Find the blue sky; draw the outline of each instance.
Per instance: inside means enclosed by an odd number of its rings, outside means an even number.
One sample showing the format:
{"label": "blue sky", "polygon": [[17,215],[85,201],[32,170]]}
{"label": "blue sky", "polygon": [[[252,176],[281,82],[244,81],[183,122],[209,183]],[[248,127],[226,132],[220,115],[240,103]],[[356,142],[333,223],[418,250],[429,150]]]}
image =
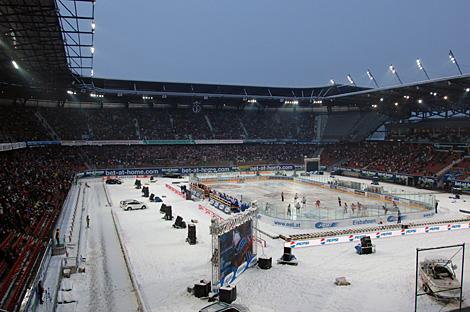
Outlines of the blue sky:
{"label": "blue sky", "polygon": [[297,0],[293,1],[277,0],[193,0],[98,0],[96,4],[95,16],[96,24],[94,71],[96,77],[140,80],[278,86],[323,86],[333,79],[339,83],[347,83],[346,75],[350,73],[358,85],[374,87],[365,74],[370,69],[382,87],[398,84],[388,69],[392,62],[405,83],[426,79],[424,74],[417,69],[416,58],[420,57],[431,78],[454,75],[458,73],[448,58],[448,50],[452,48],[464,72],[470,72],[470,0],[323,0]]}

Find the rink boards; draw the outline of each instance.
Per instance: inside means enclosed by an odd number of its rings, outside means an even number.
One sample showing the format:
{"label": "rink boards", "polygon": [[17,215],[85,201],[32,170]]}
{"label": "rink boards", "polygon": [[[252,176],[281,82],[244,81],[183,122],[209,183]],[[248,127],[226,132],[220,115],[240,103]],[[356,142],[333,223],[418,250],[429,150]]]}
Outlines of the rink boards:
{"label": "rink boards", "polygon": [[362,237],[369,236],[373,239],[379,239],[391,237],[434,233],[441,232],[454,231],[466,229],[470,229],[470,221],[465,223],[451,223],[439,225],[435,225],[416,227],[405,229],[385,231],[366,232],[362,233],[328,237],[323,237],[315,239],[305,240],[296,240],[285,243],[285,247],[296,248],[301,248],[336,244],[340,243],[359,242]]}

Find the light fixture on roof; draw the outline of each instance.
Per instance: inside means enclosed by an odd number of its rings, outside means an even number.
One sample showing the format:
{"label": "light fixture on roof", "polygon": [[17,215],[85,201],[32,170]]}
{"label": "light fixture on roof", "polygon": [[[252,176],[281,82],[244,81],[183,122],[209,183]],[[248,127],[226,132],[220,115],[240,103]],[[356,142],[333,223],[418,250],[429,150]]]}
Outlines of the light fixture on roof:
{"label": "light fixture on roof", "polygon": [[376,108],[379,106],[376,104],[372,104],[371,106],[372,108]]}
{"label": "light fixture on roof", "polygon": [[248,99],[248,101],[247,102],[251,104],[253,104],[257,103],[257,100],[255,99]]}
{"label": "light fixture on roof", "polygon": [[94,75],[94,71],[95,70],[91,69],[90,76],[93,77]]}
{"label": "light fixture on roof", "polygon": [[349,75],[348,73],[347,78],[350,84],[356,86],[356,85],[350,74]]}
{"label": "light fixture on roof", "polygon": [[331,85],[335,85],[336,84],[334,80],[332,79],[330,79],[330,83]]}
{"label": "light fixture on roof", "polygon": [[313,100],[313,102],[311,103],[316,104],[322,104],[322,100]]}
{"label": "light fixture on roof", "polygon": [[383,102],[384,100],[383,96],[381,99],[380,97],[380,102]]}
{"label": "light fixture on roof", "polygon": [[72,95],[76,95],[76,92],[72,90],[67,90],[67,94]]}
{"label": "light fixture on roof", "polygon": [[91,23],[92,32],[93,30],[94,32],[96,25],[94,19]]}
{"label": "light fixture on roof", "polygon": [[143,95],[142,98],[144,100],[153,100],[153,98],[154,97],[150,96]]}
{"label": "light fixture on roof", "polygon": [[463,74],[459,65],[456,58],[453,53],[452,50],[449,50],[449,54],[448,55],[451,62],[456,65],[457,68],[461,76]]}
{"label": "light fixture on roof", "polygon": [[285,100],[284,104],[285,103],[286,104],[295,105],[299,104],[299,101],[297,100]]}
{"label": "light fixture on roof", "polygon": [[418,103],[421,104],[423,103],[423,100],[422,99],[418,99]]}
{"label": "light fixture on roof", "polygon": [[448,96],[444,96],[443,99],[446,100],[448,99]]}
{"label": "light fixture on roof", "polygon": [[402,96],[406,99],[409,99],[411,97],[408,95]]}
{"label": "light fixture on roof", "polygon": [[400,104],[397,102],[395,102],[394,105],[397,106]]}
{"label": "light fixture on roof", "polygon": [[416,61],[418,68],[422,71],[423,71],[429,81],[430,79],[430,78],[421,61],[420,58],[417,58]]}
{"label": "light fixture on roof", "polygon": [[470,92],[470,88],[466,88],[465,90],[466,92]]}
{"label": "light fixture on roof", "polygon": [[95,51],[95,48],[92,46],[91,48],[90,46],[90,50],[93,55]]}
{"label": "light fixture on roof", "polygon": [[12,60],[11,62],[14,67],[14,68],[18,70],[19,68],[18,63],[17,65],[16,61]]}
{"label": "light fixture on roof", "polygon": [[370,70],[368,68],[367,72],[367,76],[368,74],[369,79],[373,81],[377,88],[379,88],[379,86],[375,78],[372,74]]}
{"label": "light fixture on roof", "polygon": [[389,69],[392,73],[393,74],[395,75],[400,84],[403,84],[402,80],[400,78],[396,69],[393,64],[390,64],[389,67]]}

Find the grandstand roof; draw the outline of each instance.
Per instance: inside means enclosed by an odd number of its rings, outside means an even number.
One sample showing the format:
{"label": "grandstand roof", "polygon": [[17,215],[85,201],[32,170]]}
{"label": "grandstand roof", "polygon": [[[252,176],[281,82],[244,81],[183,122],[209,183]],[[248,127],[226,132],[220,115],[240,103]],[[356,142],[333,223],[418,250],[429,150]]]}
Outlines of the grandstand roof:
{"label": "grandstand roof", "polygon": [[[90,18],[72,8],[77,7],[76,0],[61,1],[49,0],[0,0],[0,83],[7,85],[38,86],[54,86],[67,85],[75,79],[71,68],[77,67],[72,64],[76,63],[83,68],[83,59],[90,57],[82,52],[86,45],[80,41],[79,37],[84,35],[86,31],[80,28],[79,20]],[[18,66],[17,70],[11,61],[15,61]],[[78,0],[82,2],[93,2],[93,0]],[[62,11],[59,7],[58,3],[62,6]]]}
{"label": "grandstand roof", "polygon": [[[390,87],[365,90],[344,94],[340,94],[328,96],[324,99],[325,104],[342,106],[347,105],[354,105],[389,112],[401,112],[405,111],[426,112],[443,112],[452,110],[467,115],[470,113],[470,74],[457,76],[448,77],[406,84]],[[377,107],[372,107],[372,105],[377,105]]]}

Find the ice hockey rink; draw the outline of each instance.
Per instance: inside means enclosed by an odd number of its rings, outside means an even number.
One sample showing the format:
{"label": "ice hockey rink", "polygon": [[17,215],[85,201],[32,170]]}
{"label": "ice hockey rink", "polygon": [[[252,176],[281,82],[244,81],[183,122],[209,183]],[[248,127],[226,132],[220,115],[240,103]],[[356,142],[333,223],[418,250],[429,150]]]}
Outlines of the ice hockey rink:
{"label": "ice hockey rink", "polygon": [[[249,269],[236,280],[238,297],[235,303],[251,311],[413,311],[414,296],[415,254],[417,248],[466,243],[470,242],[470,230],[453,231],[402,237],[394,237],[372,241],[376,246],[376,253],[369,255],[356,255],[354,248],[355,242],[298,249],[294,251],[299,262],[298,266],[286,266],[275,264],[275,260],[281,256],[285,241],[260,234],[260,238],[266,242],[266,247],[257,246],[258,254],[274,258],[273,269],[263,270],[256,267]],[[186,242],[187,230],[172,228],[173,221],[163,220],[157,203],[150,203],[147,198],[142,198],[140,190],[134,188],[134,179],[126,178],[122,185],[104,185],[101,179],[88,179],[91,190],[96,192],[104,186],[105,191],[91,197],[87,204],[90,211],[101,211],[95,218],[102,218],[114,223],[118,236],[113,238],[112,232],[101,233],[97,240],[116,240],[112,243],[121,245],[127,268],[135,291],[115,300],[133,300],[134,294],[144,311],[197,311],[208,304],[207,300],[198,299],[187,292],[187,288],[202,279],[211,280],[211,237],[209,233],[210,217],[208,211],[226,218],[222,212],[210,206],[207,201],[186,200],[164,186],[168,183],[176,188],[182,184],[187,184],[187,179],[178,180],[159,178],[153,184],[147,179],[142,179],[143,184],[149,185],[150,192],[162,198],[164,203],[172,206],[174,216],[181,216],[188,223],[192,220],[196,222],[198,244],[190,245]],[[105,270],[93,263],[100,260],[89,257],[86,263],[87,269],[94,268],[95,279],[84,279],[76,282],[74,291],[81,293],[75,311],[88,311],[89,297],[106,296],[99,287],[90,287],[95,280],[113,280],[115,276],[122,275],[122,267],[114,265]],[[470,205],[465,196],[457,201],[450,199],[448,194],[439,194],[441,216],[457,216],[459,208],[470,209]],[[456,303],[442,304],[427,296],[421,296],[418,303],[421,311],[451,311],[457,307]],[[124,211],[119,208],[119,201],[132,198],[146,202],[148,209],[142,210]],[[258,225],[260,229],[274,236],[283,233],[294,233],[296,230],[277,227],[260,221]],[[250,193],[252,186],[264,196],[258,184],[240,183],[234,190],[246,189]],[[341,287],[334,285],[334,278],[344,276],[351,282],[351,286]],[[283,192],[287,197],[302,191],[304,186],[294,186]],[[470,282],[464,281],[464,298],[469,298]],[[121,305],[117,304],[116,311],[124,311],[135,304]],[[336,203],[337,198],[328,199],[328,195],[322,194],[324,202]],[[452,256],[448,254],[436,253],[432,256]],[[465,266],[465,276],[470,272],[470,268]],[[459,277],[461,267],[455,271]],[[273,188],[270,183],[265,188]]]}

